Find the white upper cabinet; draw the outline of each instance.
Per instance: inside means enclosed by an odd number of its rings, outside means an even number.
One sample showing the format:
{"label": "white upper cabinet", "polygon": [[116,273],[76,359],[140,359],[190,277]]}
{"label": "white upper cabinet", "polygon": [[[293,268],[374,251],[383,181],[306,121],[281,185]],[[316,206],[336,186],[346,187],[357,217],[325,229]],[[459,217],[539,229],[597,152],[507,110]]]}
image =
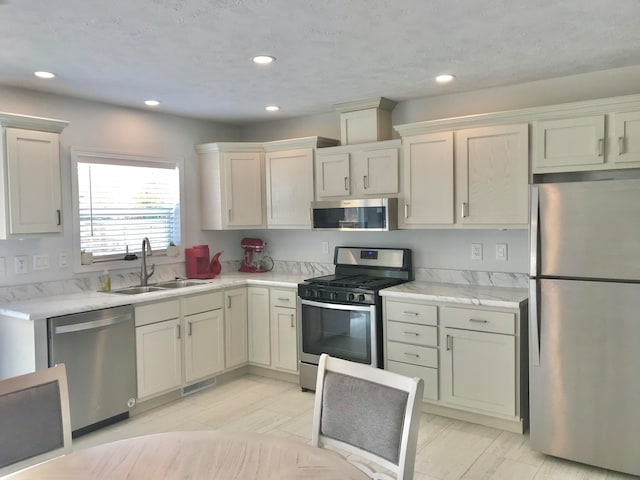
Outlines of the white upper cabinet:
{"label": "white upper cabinet", "polygon": [[216,143],[200,145],[196,147],[198,153],[201,202],[201,228],[213,230],[252,228],[262,228],[266,226],[264,208],[264,164],[262,144],[252,143]]}
{"label": "white upper cabinet", "polygon": [[534,174],[561,172],[620,169],[640,167],[640,109],[558,119],[540,120],[533,123],[533,156],[532,169]]}
{"label": "white upper cabinet", "polygon": [[0,153],[3,174],[0,183],[0,238],[5,239],[63,232],[60,163],[59,132],[69,123],[55,120],[41,119],[0,113],[2,146]]}
{"label": "white upper cabinet", "polygon": [[[311,225],[310,214],[310,205],[314,198],[314,156],[316,148],[336,145],[338,141],[319,137],[307,137],[298,139],[264,143],[265,152],[266,182],[266,207],[268,228],[304,228],[309,229]],[[327,165],[328,176],[333,165]]]}
{"label": "white upper cabinet", "polygon": [[399,191],[399,156],[400,140],[391,140],[390,141],[335,147],[316,151],[315,170],[316,200],[326,200],[350,198],[360,198],[386,196],[396,196]]}
{"label": "white upper cabinet", "polygon": [[466,225],[519,225],[526,226],[528,222],[528,124],[516,124],[466,129],[455,132],[456,189],[456,219],[458,223]]}
{"label": "white upper cabinet", "polygon": [[451,225],[454,221],[454,175],[453,132],[448,132],[410,136],[403,138],[403,180],[402,197],[399,203],[399,223],[401,227],[424,225]]}

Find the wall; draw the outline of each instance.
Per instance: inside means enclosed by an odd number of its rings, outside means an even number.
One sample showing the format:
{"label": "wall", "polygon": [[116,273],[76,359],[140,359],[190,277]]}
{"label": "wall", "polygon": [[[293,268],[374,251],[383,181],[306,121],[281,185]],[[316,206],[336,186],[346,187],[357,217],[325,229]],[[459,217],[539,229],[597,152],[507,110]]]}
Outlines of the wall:
{"label": "wall", "polygon": [[[16,88],[0,87],[0,104],[5,112],[61,119],[71,122],[61,136],[63,211],[64,234],[33,239],[0,241],[0,257],[5,258],[6,274],[0,277],[0,285],[13,285],[73,278],[85,275],[73,271],[73,253],[70,159],[70,148],[75,147],[125,153],[183,158],[185,163],[186,196],[183,211],[186,225],[183,234],[183,246],[202,243],[212,244],[212,248],[234,250],[239,242],[240,232],[202,232],[199,228],[199,194],[194,145],[214,141],[235,141],[239,139],[238,127],[106,104],[68,97],[45,94]],[[51,268],[33,272],[31,256],[37,254],[49,254]],[[29,273],[20,275],[14,274],[14,259],[15,255],[29,255]],[[68,253],[70,267],[59,268],[59,253]],[[133,262],[132,268],[139,269],[139,262]],[[93,272],[96,277],[101,272]]]}

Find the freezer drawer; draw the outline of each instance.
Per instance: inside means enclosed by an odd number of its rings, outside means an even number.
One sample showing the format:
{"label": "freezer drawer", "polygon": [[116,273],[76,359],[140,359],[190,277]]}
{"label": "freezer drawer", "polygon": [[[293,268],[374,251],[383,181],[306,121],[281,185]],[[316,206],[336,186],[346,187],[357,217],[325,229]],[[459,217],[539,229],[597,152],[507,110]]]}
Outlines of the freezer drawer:
{"label": "freezer drawer", "polygon": [[640,284],[586,281],[543,279],[531,283],[531,298],[539,301],[531,301],[530,330],[530,439],[532,448],[545,453],[589,464],[640,475],[640,457],[636,448],[640,442],[640,377],[638,370],[640,359]]}

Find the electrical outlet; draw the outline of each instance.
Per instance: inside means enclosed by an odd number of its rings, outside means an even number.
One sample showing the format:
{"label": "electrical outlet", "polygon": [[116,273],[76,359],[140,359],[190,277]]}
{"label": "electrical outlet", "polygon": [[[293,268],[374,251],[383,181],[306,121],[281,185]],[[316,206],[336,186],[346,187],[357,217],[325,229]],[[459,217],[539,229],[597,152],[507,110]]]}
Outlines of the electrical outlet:
{"label": "electrical outlet", "polygon": [[15,273],[18,274],[26,274],[28,271],[28,256],[26,255],[19,255],[15,257],[14,261],[15,265]]}
{"label": "electrical outlet", "polygon": [[474,260],[482,260],[483,255],[482,254],[482,244],[480,243],[473,243],[471,246],[471,259]]}
{"label": "electrical outlet", "polygon": [[322,243],[321,241],[321,252],[324,254],[328,254],[329,252],[329,244],[327,241],[323,241]]}
{"label": "electrical outlet", "polygon": [[6,274],[6,268],[5,257],[0,257],[0,277],[4,277]]}
{"label": "electrical outlet", "polygon": [[60,253],[59,256],[59,267],[62,268],[67,268],[68,266],[68,257],[67,253]]}
{"label": "electrical outlet", "polygon": [[496,244],[496,260],[501,261],[506,261],[507,259],[507,250],[508,248],[506,243],[498,243],[500,244]]}

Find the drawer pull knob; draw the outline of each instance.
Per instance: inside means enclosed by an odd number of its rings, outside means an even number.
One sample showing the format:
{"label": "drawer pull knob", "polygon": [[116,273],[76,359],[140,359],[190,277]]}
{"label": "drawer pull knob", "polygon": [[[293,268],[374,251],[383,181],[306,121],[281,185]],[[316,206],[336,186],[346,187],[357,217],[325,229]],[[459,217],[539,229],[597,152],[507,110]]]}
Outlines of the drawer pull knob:
{"label": "drawer pull knob", "polygon": [[469,321],[472,322],[477,323],[481,323],[485,324],[489,322],[488,320],[484,319],[480,319],[470,318]]}
{"label": "drawer pull knob", "polygon": [[402,314],[408,316],[417,316],[420,315],[416,312],[407,311],[403,311]]}
{"label": "drawer pull knob", "polygon": [[403,333],[404,335],[417,336],[415,337],[419,336],[419,334],[418,332],[404,331]]}
{"label": "drawer pull knob", "polygon": [[416,358],[419,358],[419,354],[412,353],[406,352],[403,353],[405,354],[403,355],[412,357]]}

